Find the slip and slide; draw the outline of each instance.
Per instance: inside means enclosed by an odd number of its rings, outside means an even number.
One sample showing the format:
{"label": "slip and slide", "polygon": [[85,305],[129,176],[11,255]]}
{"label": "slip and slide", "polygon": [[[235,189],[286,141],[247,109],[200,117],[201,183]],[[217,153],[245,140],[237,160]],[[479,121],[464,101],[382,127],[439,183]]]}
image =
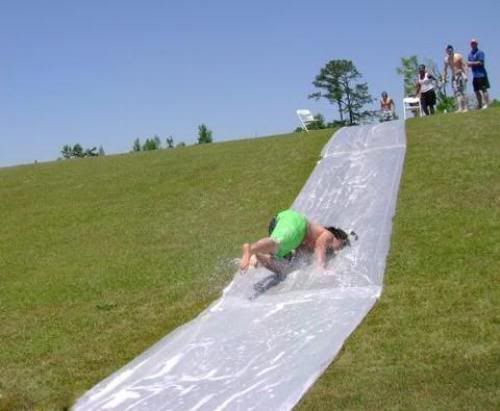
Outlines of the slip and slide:
{"label": "slip and slide", "polygon": [[312,265],[303,263],[285,277],[276,277],[262,267],[250,270],[244,275],[237,273],[220,298],[193,320],[173,331],[141,355],[90,390],[75,403],[73,410],[290,410],[333,360],[348,337],[360,323],[381,295],[386,258],[389,250],[392,224],[406,148],[404,121],[393,121],[375,125],[341,128],[322,150],[321,159],[291,207],[324,226],[336,226],[355,231],[360,238],[329,262],[327,273],[317,273]]}

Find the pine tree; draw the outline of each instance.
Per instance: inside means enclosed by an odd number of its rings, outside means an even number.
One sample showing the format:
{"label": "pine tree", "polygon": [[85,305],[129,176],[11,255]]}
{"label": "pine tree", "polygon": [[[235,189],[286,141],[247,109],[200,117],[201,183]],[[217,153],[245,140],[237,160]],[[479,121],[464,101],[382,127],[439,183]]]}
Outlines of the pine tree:
{"label": "pine tree", "polygon": [[344,115],[347,114],[347,124],[352,125],[357,124],[361,121],[367,118],[372,117],[374,113],[372,111],[363,109],[365,105],[371,103],[373,100],[368,91],[368,87],[367,83],[357,83],[363,77],[350,60],[331,60],[322,68],[313,82],[314,87],[321,89],[321,91],[311,94],[309,98],[319,99],[323,97],[333,104],[337,105],[341,122],[344,122]]}
{"label": "pine tree", "polygon": [[201,124],[198,128],[198,144],[201,144],[212,143],[212,131],[208,129],[206,125],[205,124]]}

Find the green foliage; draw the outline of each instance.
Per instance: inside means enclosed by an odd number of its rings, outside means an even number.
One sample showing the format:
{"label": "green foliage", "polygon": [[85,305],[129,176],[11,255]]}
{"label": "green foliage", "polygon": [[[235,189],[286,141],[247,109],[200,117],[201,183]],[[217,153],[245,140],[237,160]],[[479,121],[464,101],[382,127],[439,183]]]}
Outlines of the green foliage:
{"label": "green foliage", "polygon": [[203,144],[212,143],[213,139],[212,138],[212,131],[208,129],[206,125],[202,124],[198,126],[198,144]]}
{"label": "green foliage", "polygon": [[84,150],[84,157],[96,157],[100,154],[97,151],[97,147],[92,147],[94,148],[89,148]]}
{"label": "green foliage", "polygon": [[73,151],[72,146],[70,145],[64,145],[62,148],[61,153],[63,157],[63,158],[68,159],[72,157]]}
{"label": "green foliage", "polygon": [[[314,116],[315,121],[308,124],[307,125],[307,129],[310,130],[319,130],[327,128],[324,117],[321,113],[319,113]],[[293,131],[296,132],[304,132],[304,130],[302,127],[298,127]]]}
{"label": "green foliage", "polygon": [[339,120],[335,120],[331,122],[329,122],[326,124],[326,128],[339,128],[345,126],[345,122]]}
{"label": "green foliage", "polygon": [[136,139],[135,139],[133,144],[132,151],[133,152],[140,152],[142,150],[142,146],[139,138],[138,138]]}
{"label": "green foliage", "polygon": [[72,157],[79,158],[84,157],[84,151],[82,146],[78,143],[74,145],[72,151]]}
{"label": "green foliage", "polygon": [[146,139],[146,140],[142,146],[142,151],[150,151],[157,150],[161,149],[161,141],[159,137],[155,135],[153,138],[150,138]]}
{"label": "green foliage", "polygon": [[319,72],[312,84],[321,90],[308,96],[315,99],[325,98],[331,103],[337,105],[341,122],[344,122],[344,115],[347,115],[347,124],[351,125],[359,123],[373,116],[371,111],[363,109],[365,105],[371,103],[373,100],[368,91],[368,87],[367,83],[357,83],[363,77],[351,60],[330,60]]}
{"label": "green foliage", "polygon": [[[69,145],[64,145],[61,150],[62,156],[66,159],[78,158],[91,157],[95,157],[100,155],[101,150],[96,153],[97,147],[94,147],[85,149],[78,143],[73,146]],[[102,149],[102,153],[105,153],[101,145],[100,149]]]}
{"label": "green foliage", "polygon": [[401,66],[396,69],[397,74],[403,76],[404,92],[406,97],[407,96],[415,95],[415,84],[418,72],[419,61],[417,55],[413,55],[408,57],[401,57]]}
{"label": "green foliage", "polygon": [[174,140],[172,136],[169,136],[166,140],[167,148],[174,148]]}
{"label": "green foliage", "polygon": [[326,128],[324,116],[320,113],[319,113],[314,116],[314,120],[316,120],[311,124],[315,127],[312,129],[322,129]]}
{"label": "green foliage", "polygon": [[152,151],[161,149],[161,140],[156,134],[155,136],[151,138],[147,138],[143,144],[141,144],[141,142],[139,138],[135,139],[132,148],[132,152],[148,151]]}
{"label": "green foliage", "polygon": [[454,97],[450,97],[439,93],[437,94],[438,98],[438,101],[436,106],[436,110],[439,112],[444,113],[450,113],[456,111],[456,101]]}

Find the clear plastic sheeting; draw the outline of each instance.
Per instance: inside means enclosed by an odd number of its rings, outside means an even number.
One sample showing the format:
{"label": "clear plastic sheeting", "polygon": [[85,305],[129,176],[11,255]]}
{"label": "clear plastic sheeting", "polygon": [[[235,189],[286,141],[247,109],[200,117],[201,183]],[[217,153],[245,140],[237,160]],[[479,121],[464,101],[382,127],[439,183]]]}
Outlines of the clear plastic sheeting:
{"label": "clear plastic sheeting", "polygon": [[381,293],[386,259],[389,247],[392,222],[406,146],[403,122],[397,121],[372,126],[344,128],[337,132],[323,150],[320,161],[292,206],[317,222],[356,231],[360,238],[329,262],[326,273],[317,271],[305,261],[286,277],[276,277],[264,269],[252,269],[243,275],[237,273],[220,298],[196,318],[168,335],[146,352],[87,392],[74,406],[75,410],[285,410],[292,408],[338,353],[343,343],[372,307]]}

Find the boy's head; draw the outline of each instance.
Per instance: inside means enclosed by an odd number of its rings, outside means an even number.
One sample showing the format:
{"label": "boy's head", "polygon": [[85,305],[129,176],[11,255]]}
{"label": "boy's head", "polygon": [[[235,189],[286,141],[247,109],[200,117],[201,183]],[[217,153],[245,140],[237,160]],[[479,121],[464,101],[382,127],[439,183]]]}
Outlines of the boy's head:
{"label": "boy's head", "polygon": [[339,228],[331,226],[332,227],[326,227],[327,230],[331,232],[337,241],[336,242],[333,247],[334,251],[337,251],[342,249],[346,246],[351,246],[350,237],[351,235],[356,241],[358,238],[357,234],[353,231],[350,232],[350,234],[347,233],[343,230]]}

